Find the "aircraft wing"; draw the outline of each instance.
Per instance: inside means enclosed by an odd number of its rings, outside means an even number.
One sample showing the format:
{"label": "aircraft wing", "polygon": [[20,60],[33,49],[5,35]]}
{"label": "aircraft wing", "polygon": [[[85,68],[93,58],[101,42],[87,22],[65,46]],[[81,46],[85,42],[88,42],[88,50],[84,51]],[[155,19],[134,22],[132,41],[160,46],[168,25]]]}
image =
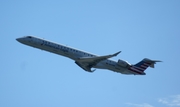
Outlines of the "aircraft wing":
{"label": "aircraft wing", "polygon": [[76,64],[86,71],[92,72],[96,70],[91,70],[91,68],[101,61],[105,60],[112,57],[116,56],[122,51],[120,51],[116,53],[115,54],[102,56],[90,57],[84,57],[78,58],[75,62]]}

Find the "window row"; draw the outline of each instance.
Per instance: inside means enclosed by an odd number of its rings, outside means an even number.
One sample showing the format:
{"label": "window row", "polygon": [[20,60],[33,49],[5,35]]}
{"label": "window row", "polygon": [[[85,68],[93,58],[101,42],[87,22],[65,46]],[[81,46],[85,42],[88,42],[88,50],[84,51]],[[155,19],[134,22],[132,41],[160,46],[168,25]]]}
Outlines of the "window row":
{"label": "window row", "polygon": [[43,41],[43,44],[47,45],[51,47],[53,47],[57,49],[61,48],[59,49],[69,50],[73,52],[79,53],[83,53],[85,55],[93,57],[95,55],[88,54],[74,49],[66,47],[52,43],[47,41]]}

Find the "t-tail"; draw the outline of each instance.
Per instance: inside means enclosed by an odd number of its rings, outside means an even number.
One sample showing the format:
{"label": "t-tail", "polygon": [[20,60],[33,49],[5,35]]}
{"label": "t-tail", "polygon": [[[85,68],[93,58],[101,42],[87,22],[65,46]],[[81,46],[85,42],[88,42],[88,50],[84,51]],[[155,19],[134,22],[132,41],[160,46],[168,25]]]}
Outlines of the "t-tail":
{"label": "t-tail", "polygon": [[131,66],[129,69],[130,70],[135,74],[133,75],[146,75],[146,73],[144,71],[149,67],[153,68],[156,66],[153,66],[157,63],[155,62],[162,62],[158,60],[151,60],[147,58],[144,58],[144,59],[136,64]]}

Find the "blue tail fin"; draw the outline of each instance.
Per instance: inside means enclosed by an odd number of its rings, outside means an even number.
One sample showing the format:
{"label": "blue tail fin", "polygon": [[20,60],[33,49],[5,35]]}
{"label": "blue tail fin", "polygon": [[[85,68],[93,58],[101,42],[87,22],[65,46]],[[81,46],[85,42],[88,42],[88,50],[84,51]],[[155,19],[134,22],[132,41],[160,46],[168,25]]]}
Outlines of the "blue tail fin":
{"label": "blue tail fin", "polygon": [[139,74],[141,73],[145,73],[143,72],[149,67],[154,68],[154,64],[156,64],[156,62],[162,62],[157,60],[152,60],[145,58],[143,60],[134,65],[130,67],[130,71],[131,70]]}
{"label": "blue tail fin", "polygon": [[134,68],[139,70],[143,72],[152,64],[144,60],[146,59],[143,59],[143,60],[134,65]]}

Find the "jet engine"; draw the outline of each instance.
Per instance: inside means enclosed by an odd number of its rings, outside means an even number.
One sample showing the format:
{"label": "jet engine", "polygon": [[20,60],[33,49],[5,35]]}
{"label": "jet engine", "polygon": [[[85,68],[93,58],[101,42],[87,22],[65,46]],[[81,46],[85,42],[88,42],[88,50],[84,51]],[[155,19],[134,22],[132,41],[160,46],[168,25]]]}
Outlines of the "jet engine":
{"label": "jet engine", "polygon": [[126,61],[124,61],[119,59],[118,61],[118,65],[122,67],[127,67],[127,68],[131,65]]}

